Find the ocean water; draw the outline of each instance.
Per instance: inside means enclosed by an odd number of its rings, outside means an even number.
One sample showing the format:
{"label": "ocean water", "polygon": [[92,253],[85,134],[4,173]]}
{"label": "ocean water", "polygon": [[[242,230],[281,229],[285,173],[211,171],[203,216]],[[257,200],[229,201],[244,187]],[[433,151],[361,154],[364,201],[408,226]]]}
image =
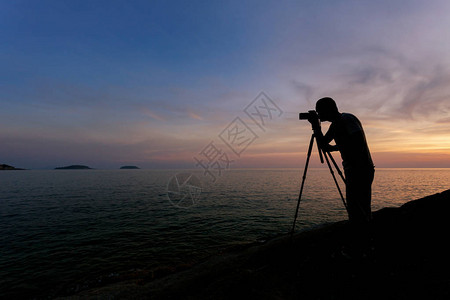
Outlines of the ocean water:
{"label": "ocean water", "polygon": [[[0,172],[0,298],[52,298],[108,278],[120,277],[122,273],[193,263],[230,246],[261,241],[282,234],[288,233],[292,225],[303,169],[238,169],[225,171],[215,182],[198,170],[82,170],[6,171]],[[385,207],[399,206],[408,201],[450,189],[450,169],[377,169],[373,186],[373,211]],[[327,169],[309,169],[307,175],[296,230],[300,231],[322,224],[346,219],[347,215],[332,177]]]}

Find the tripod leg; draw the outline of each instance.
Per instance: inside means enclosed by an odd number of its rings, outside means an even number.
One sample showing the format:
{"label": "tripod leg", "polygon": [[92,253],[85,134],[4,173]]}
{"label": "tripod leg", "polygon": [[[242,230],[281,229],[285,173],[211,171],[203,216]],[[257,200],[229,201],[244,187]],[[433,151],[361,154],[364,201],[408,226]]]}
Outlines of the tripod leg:
{"label": "tripod leg", "polygon": [[[322,153],[323,152],[321,148],[318,140],[316,138],[317,147],[319,155],[320,161],[323,165],[324,161]],[[314,133],[313,135],[315,136]]]}
{"label": "tripod leg", "polygon": [[347,211],[347,205],[346,203],[343,195],[339,185],[336,179],[335,175],[328,158],[329,157],[327,156],[331,154],[329,152],[325,152],[325,158],[328,166],[333,178],[336,185],[342,201]]}
{"label": "tripod leg", "polygon": [[336,162],[330,152],[327,152],[327,154],[324,155],[327,155],[328,154],[330,159],[331,159],[331,160],[337,171],[344,183],[346,183],[346,180],[344,176]]}
{"label": "tripod leg", "polygon": [[291,231],[290,236],[291,234],[291,238],[292,238],[295,228],[296,220],[298,216],[298,212],[302,194],[306,177],[308,167],[312,150],[314,139],[314,133],[311,137],[310,141],[307,155],[307,159],[305,165],[303,176],[297,204],[295,215]]}

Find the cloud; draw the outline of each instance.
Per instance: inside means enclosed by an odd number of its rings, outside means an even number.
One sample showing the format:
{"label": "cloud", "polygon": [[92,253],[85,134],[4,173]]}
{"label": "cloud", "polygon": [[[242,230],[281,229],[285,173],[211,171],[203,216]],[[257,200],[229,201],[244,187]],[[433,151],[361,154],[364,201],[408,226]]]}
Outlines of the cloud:
{"label": "cloud", "polygon": [[436,120],[436,123],[439,124],[450,124],[450,117],[446,117],[448,118],[443,118]]}
{"label": "cloud", "polygon": [[314,94],[314,90],[315,90],[313,86],[303,82],[293,79],[291,83],[292,86],[295,92],[295,94],[299,96],[299,98],[305,99],[308,103],[308,104],[312,105],[316,104],[313,101],[312,97]]}
{"label": "cloud", "polygon": [[188,116],[193,119],[198,120],[202,120],[204,119],[200,116],[192,112],[188,112]]}
{"label": "cloud", "polygon": [[[336,62],[334,67],[340,71],[330,70],[331,75],[321,79],[324,87],[315,92],[331,96],[337,100],[339,106],[362,114],[369,119],[388,119],[393,118],[410,120],[415,118],[420,119],[442,117],[450,112],[450,71],[435,61],[422,61],[418,63],[393,51],[379,50],[363,53],[355,57],[343,64]],[[329,81],[333,81],[332,85],[325,83]]]}
{"label": "cloud", "polygon": [[166,118],[158,114],[157,114],[151,110],[147,108],[142,108],[141,110],[142,114],[143,114],[152,118],[155,120],[160,121],[166,121]]}
{"label": "cloud", "polygon": [[440,67],[436,67],[435,69],[416,81],[414,85],[409,88],[406,92],[397,113],[403,113],[412,117],[416,116],[435,117],[439,114],[449,115],[450,111],[450,73],[448,70],[444,70]]}

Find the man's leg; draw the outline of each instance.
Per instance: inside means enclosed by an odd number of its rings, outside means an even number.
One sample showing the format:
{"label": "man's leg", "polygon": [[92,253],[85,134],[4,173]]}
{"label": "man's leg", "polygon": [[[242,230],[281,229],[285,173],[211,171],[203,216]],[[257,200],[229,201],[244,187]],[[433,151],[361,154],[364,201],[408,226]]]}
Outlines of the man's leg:
{"label": "man's leg", "polygon": [[374,170],[366,170],[346,171],[346,192],[347,204],[349,219],[350,223],[369,223],[371,219],[371,186],[373,181],[374,175]]}
{"label": "man's leg", "polygon": [[373,179],[374,171],[371,170],[346,171],[346,187],[347,207],[349,218],[349,223],[350,227],[348,239],[346,242],[348,247],[350,247],[352,252],[362,254],[369,245],[371,238],[370,222],[371,220],[371,186]]}

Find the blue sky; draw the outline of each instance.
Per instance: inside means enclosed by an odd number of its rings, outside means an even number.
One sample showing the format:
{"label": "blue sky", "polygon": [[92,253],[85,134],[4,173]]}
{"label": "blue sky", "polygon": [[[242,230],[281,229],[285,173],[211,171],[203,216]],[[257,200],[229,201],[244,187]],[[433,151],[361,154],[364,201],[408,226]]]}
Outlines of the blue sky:
{"label": "blue sky", "polygon": [[98,168],[115,168],[127,164],[158,168],[184,168],[193,166],[193,156],[218,135],[263,90],[284,110],[283,116],[269,127],[236,163],[236,167],[301,167],[310,133],[309,125],[297,120],[297,112],[312,109],[317,98],[328,96],[335,98],[341,110],[356,114],[363,121],[376,165],[390,167],[450,167],[450,84],[450,25],[450,4],[444,1],[139,1],[0,1],[0,81],[0,162],[27,168],[46,168],[79,163]]}

